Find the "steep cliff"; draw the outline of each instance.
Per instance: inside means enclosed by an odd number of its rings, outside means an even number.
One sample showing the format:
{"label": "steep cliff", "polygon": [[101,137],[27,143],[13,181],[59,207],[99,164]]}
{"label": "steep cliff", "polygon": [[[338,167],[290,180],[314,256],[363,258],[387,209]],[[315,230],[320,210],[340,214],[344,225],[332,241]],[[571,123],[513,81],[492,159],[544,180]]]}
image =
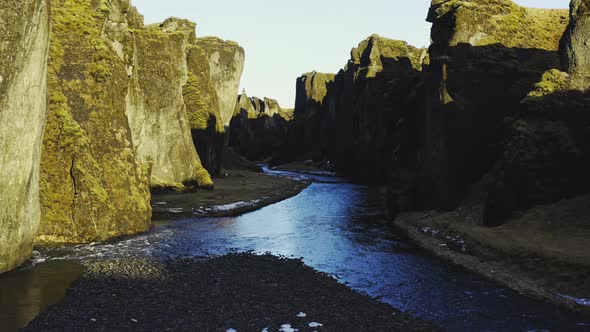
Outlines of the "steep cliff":
{"label": "steep cliff", "polygon": [[412,111],[408,104],[408,99],[412,91],[419,81],[421,76],[422,59],[426,54],[425,50],[416,48],[402,41],[388,39],[373,34],[352,50],[350,59],[345,69],[338,74],[328,96],[328,111],[327,129],[320,132],[327,132],[326,147],[328,158],[334,162],[338,171],[345,175],[368,181],[383,182],[391,159],[400,143],[398,137],[400,130],[399,126],[406,123],[406,119]]}
{"label": "steep cliff", "polygon": [[500,157],[507,134],[505,118],[519,111],[519,103],[547,69],[559,67],[558,44],[567,24],[567,12],[563,10],[532,9],[520,7],[509,0],[485,1],[433,0],[427,20],[433,23],[431,36],[432,42],[429,52],[430,63],[425,84],[426,107],[423,116],[423,132],[419,146],[418,197],[426,206],[452,208],[462,200],[471,185],[482,177]]}
{"label": "steep cliff", "polygon": [[570,23],[561,40],[560,49],[563,70],[569,73],[570,77],[569,85],[571,88],[583,90],[589,88],[590,76],[590,46],[588,42],[590,38],[590,33],[587,28],[590,27],[590,2],[586,0],[573,0],[570,5]]}
{"label": "steep cliff", "polygon": [[562,70],[552,69],[544,73],[541,79],[534,88],[520,104],[520,111],[516,114],[508,136],[503,154],[491,174],[489,187],[484,209],[483,222],[489,225],[497,225],[503,223],[517,211],[527,209],[537,204],[547,204],[588,192],[590,185],[590,176],[587,171],[590,166],[590,120],[588,94],[586,90],[590,85],[590,77],[585,66],[587,59],[587,32],[590,27],[590,22],[587,17],[588,2],[575,0],[571,2],[570,22],[561,42]]}
{"label": "steep cliff", "polygon": [[126,110],[134,142],[140,161],[152,164],[152,187],[184,189],[186,185],[196,185],[202,187],[211,187],[213,184],[207,171],[203,168],[192,140],[190,127],[183,95],[185,87],[189,78],[187,64],[187,51],[190,42],[195,40],[195,24],[189,21],[172,18],[161,24],[151,25],[134,31],[131,49],[133,60],[130,64],[132,71]]}
{"label": "steep cliff", "polygon": [[256,97],[248,97],[244,90],[238,98],[233,117],[230,123],[229,138],[229,146],[233,148],[235,152],[239,153],[251,160],[255,161],[262,160],[269,157],[277,157],[283,150],[287,135],[289,111],[281,109],[280,105],[276,100],[268,98],[261,99]]}
{"label": "steep cliff", "polygon": [[212,37],[199,38],[195,41],[195,45],[200,46],[205,52],[209,60],[211,80],[214,87],[217,93],[220,110],[222,125],[228,127],[234,113],[240,80],[244,69],[245,54],[244,49],[234,42],[230,41],[224,41],[218,38]]}
{"label": "steep cliff", "polygon": [[193,141],[200,157],[203,165],[212,176],[218,176],[221,169],[221,157],[225,139],[225,130],[221,116],[221,109],[219,99],[211,78],[209,59],[206,51],[202,46],[191,44],[188,48],[187,59],[188,79],[183,91],[188,117],[190,123]]}
{"label": "steep cliff", "polygon": [[40,223],[39,185],[39,167],[41,155],[41,143],[47,107],[47,57],[49,41],[49,27],[48,4],[46,0],[5,0],[0,3],[0,167],[0,246],[0,273],[11,269],[21,264],[30,257],[34,238]]}
{"label": "steep cliff", "polygon": [[90,242],[144,231],[149,228],[151,215],[148,166],[137,161],[128,121],[125,112],[129,78],[121,51],[113,37],[120,31],[117,27],[132,24],[140,19],[127,1],[112,1],[100,3],[89,0],[53,0],[52,4],[50,48],[48,77],[49,91],[48,117],[44,136],[41,166],[41,192],[42,220],[37,239],[42,242]]}

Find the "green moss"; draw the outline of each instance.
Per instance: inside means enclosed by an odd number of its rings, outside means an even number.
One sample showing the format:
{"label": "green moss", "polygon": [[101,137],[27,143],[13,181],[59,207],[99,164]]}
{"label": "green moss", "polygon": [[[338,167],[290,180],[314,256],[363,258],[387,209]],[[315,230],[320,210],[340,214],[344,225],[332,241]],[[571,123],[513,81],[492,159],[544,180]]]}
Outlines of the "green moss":
{"label": "green moss", "polygon": [[543,74],[541,81],[535,85],[535,89],[529,93],[527,97],[540,97],[555,93],[556,92],[564,90],[566,88],[568,80],[568,74],[560,71],[556,69],[551,69]]}
{"label": "green moss", "polygon": [[103,39],[101,27],[107,19],[109,2],[85,0],[53,0],[48,80],[49,90],[49,109],[44,138],[41,166],[41,191],[42,221],[37,240],[41,242],[90,242],[143,231],[149,228],[151,213],[149,187],[149,178],[135,158],[125,111],[125,96],[128,80],[125,67],[107,41]]}
{"label": "green moss", "polygon": [[192,45],[188,47],[187,58],[188,78],[183,90],[183,95],[187,110],[187,115],[191,124],[191,129],[206,130],[211,117],[215,119],[216,126],[215,128],[218,133],[222,133],[225,131],[223,123],[220,113],[220,107],[216,91],[211,82],[210,73],[209,62],[205,52],[200,46]]}

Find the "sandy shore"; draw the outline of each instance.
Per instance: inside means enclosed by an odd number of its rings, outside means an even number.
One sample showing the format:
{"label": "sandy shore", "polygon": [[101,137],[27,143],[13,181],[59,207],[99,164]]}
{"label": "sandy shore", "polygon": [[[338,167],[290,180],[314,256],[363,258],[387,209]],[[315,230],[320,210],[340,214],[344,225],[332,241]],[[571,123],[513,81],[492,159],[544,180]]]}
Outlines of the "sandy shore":
{"label": "sandy shore", "polygon": [[211,331],[263,331],[264,327],[271,331],[292,331],[288,327],[302,331],[434,331],[433,327],[422,321],[410,318],[391,307],[352,290],[331,277],[307,267],[299,260],[285,259],[267,255],[234,254],[217,258],[205,259],[188,258],[163,262],[145,259],[132,259],[87,263],[82,278],[76,281],[63,300],[40,315],[25,330],[30,331],[63,330],[174,330]]}
{"label": "sandy shore", "polygon": [[235,216],[252,211],[297,195],[311,183],[307,181],[300,181],[282,177],[271,176],[244,169],[224,170],[224,176],[215,180],[215,189],[211,191],[203,190],[187,193],[156,193],[152,195],[153,219],[158,220],[191,217],[218,217]]}

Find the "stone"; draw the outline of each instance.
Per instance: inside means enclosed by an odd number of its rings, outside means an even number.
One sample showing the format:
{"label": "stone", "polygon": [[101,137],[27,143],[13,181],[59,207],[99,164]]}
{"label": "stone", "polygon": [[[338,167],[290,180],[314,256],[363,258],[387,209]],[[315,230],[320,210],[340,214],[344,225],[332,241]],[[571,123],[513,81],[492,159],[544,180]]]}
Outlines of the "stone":
{"label": "stone", "polygon": [[41,154],[41,144],[47,108],[47,57],[49,45],[49,30],[48,2],[44,0],[5,0],[0,3],[0,170],[0,248],[0,273],[7,271],[20,265],[31,256],[34,238],[40,223],[39,180],[39,170]]}

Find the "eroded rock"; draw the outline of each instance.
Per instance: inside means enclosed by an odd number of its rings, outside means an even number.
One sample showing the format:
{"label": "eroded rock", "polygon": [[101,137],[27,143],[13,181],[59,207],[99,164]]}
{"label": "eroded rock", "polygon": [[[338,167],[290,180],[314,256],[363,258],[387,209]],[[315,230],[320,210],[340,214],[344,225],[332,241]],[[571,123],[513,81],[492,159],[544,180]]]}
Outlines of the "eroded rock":
{"label": "eroded rock", "polygon": [[5,0],[0,3],[0,152],[0,247],[0,273],[11,269],[23,263],[32,253],[33,241],[40,222],[39,185],[39,169],[41,154],[41,143],[47,107],[47,58],[49,43],[49,27],[48,4],[47,0]]}

